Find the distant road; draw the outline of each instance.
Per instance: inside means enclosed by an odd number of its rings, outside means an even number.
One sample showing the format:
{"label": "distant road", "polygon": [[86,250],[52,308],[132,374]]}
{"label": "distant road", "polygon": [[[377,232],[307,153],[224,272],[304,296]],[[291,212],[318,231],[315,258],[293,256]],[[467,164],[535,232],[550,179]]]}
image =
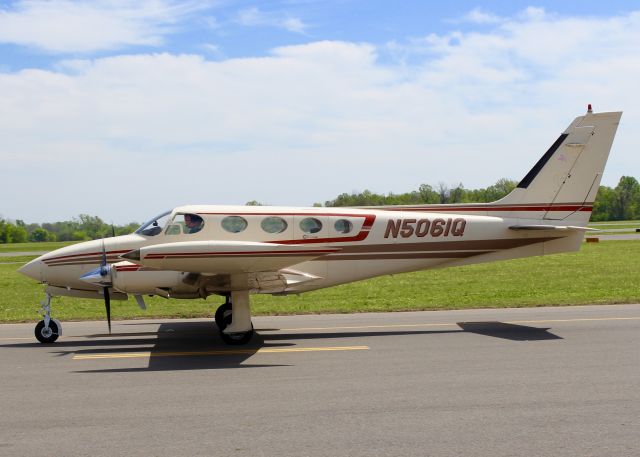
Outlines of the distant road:
{"label": "distant road", "polygon": [[0,252],[0,257],[9,257],[28,256],[40,256],[50,251],[31,251],[25,252],[27,251],[23,252]]}
{"label": "distant road", "polygon": [[630,233],[632,234],[610,235],[592,235],[588,236],[591,238],[595,237],[600,239],[604,241],[614,240],[636,240],[640,239],[640,233]]}

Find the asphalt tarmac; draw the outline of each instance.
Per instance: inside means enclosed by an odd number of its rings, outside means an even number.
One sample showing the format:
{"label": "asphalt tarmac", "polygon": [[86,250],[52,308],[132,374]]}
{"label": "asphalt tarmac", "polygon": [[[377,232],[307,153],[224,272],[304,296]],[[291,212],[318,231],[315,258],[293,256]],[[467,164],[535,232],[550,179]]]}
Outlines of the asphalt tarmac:
{"label": "asphalt tarmac", "polygon": [[246,347],[225,347],[208,320],[114,321],[113,336],[105,335],[106,322],[63,323],[64,336],[54,345],[41,345],[33,339],[33,324],[0,325],[0,456],[65,455],[230,456],[640,456],[640,305],[605,306],[254,318],[258,336]]}

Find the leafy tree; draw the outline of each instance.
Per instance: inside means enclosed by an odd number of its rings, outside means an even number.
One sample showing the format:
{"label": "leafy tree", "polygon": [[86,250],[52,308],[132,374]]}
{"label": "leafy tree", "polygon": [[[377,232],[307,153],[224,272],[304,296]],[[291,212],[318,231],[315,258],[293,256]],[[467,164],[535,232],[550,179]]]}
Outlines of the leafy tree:
{"label": "leafy tree", "polygon": [[6,243],[6,228],[7,224],[5,220],[4,219],[0,219],[0,243]]}
{"label": "leafy tree", "polygon": [[28,233],[24,227],[11,224],[7,224],[5,230],[5,235],[6,243],[22,243],[28,241]]}
{"label": "leafy tree", "polygon": [[421,184],[418,191],[420,195],[421,202],[425,204],[435,204],[439,202],[439,195],[430,185],[426,184]]}
{"label": "leafy tree", "polygon": [[71,238],[72,241],[86,241],[91,239],[87,234],[86,232],[79,230],[72,233]]}
{"label": "leafy tree", "polygon": [[36,228],[31,234],[29,238],[30,238],[31,241],[37,242],[41,242],[48,241],[49,239],[51,234],[46,230],[42,228]]}
{"label": "leafy tree", "polygon": [[140,225],[140,224],[136,222],[133,222],[123,226],[119,226],[115,227],[115,232],[116,236],[124,235],[133,233]]}
{"label": "leafy tree", "polygon": [[362,206],[407,205],[471,202],[490,202],[502,198],[515,188],[517,182],[506,179],[501,179],[492,186],[485,189],[471,190],[465,189],[462,183],[452,188],[442,182],[438,184],[437,190],[428,184],[422,184],[417,191],[400,194],[389,193],[388,195],[375,194],[368,190],[358,193],[349,194],[345,193],[339,195],[336,199],[324,202],[327,207]]}
{"label": "leafy tree", "polygon": [[615,197],[613,203],[612,219],[617,220],[625,220],[634,219],[637,213],[638,203],[640,195],[640,185],[634,177],[622,176],[618,184],[615,189]]}
{"label": "leafy tree", "polygon": [[613,202],[615,198],[615,190],[606,186],[600,186],[594,205],[591,217],[591,221],[604,221],[613,220],[613,217],[611,213],[613,206]]}

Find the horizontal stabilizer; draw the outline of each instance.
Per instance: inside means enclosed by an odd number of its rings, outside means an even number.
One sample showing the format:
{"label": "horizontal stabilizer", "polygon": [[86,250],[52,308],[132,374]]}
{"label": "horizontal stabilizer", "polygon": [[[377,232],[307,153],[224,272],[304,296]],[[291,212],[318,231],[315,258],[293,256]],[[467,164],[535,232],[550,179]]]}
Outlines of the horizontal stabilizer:
{"label": "horizontal stabilizer", "polygon": [[584,232],[591,231],[599,231],[598,229],[576,226],[566,226],[544,225],[515,225],[509,227],[510,230],[535,231],[543,230],[566,231],[580,231]]}

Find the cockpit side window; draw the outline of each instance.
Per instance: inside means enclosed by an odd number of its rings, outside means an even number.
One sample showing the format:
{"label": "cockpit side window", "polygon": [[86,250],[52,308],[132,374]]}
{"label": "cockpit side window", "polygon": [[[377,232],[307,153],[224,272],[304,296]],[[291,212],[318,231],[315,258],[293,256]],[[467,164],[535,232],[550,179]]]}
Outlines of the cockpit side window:
{"label": "cockpit side window", "polygon": [[166,235],[193,234],[201,231],[204,225],[204,220],[199,215],[191,213],[187,213],[183,214],[176,214],[172,221],[167,226],[165,233]]}
{"label": "cockpit side window", "polygon": [[184,214],[185,228],[185,233],[197,233],[203,228],[204,224],[203,218],[195,214]]}
{"label": "cockpit side window", "polygon": [[163,228],[167,221],[171,211],[167,211],[150,220],[139,227],[134,233],[141,235],[148,236],[155,236],[162,232]]}

